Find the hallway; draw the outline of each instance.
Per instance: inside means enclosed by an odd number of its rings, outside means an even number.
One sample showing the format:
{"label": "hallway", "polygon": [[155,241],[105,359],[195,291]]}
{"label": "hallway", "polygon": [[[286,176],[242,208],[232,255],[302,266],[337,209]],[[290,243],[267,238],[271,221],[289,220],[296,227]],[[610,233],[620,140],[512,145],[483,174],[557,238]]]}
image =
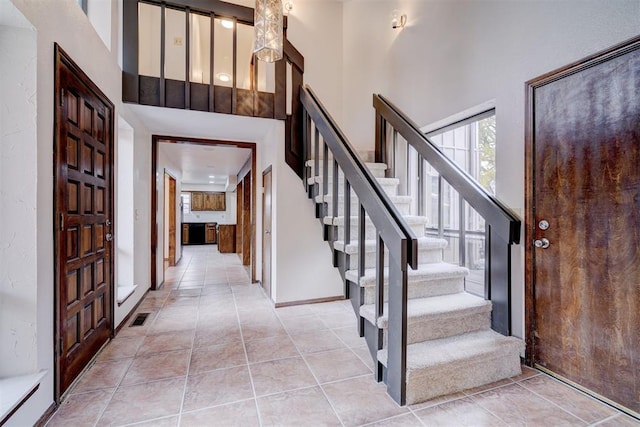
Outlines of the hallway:
{"label": "hallway", "polygon": [[521,377],[505,380],[480,390],[471,390],[409,407],[398,407],[386,393],[384,386],[373,381],[371,361],[363,339],[358,337],[352,308],[348,301],[304,305],[275,309],[258,285],[250,284],[247,273],[236,254],[220,254],[215,246],[186,246],[179,265],[168,269],[163,289],[148,293],[136,312],[150,314],[143,326],[124,326],[75,386],[70,395],[47,425],[52,426],[134,425],[161,426],[292,426],[314,425],[356,426],[379,422],[377,426],[466,425],[575,425],[632,426],[640,424],[612,409],[527,367]]}

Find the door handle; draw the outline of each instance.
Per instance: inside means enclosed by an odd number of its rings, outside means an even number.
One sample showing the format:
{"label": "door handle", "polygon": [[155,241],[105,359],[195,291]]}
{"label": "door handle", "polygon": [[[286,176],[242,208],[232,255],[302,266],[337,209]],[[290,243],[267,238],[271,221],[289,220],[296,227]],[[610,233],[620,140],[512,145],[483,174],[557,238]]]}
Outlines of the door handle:
{"label": "door handle", "polygon": [[271,231],[269,230],[265,230],[265,234],[271,234]]}
{"label": "door handle", "polygon": [[550,246],[550,242],[547,238],[543,238],[541,239],[537,239],[533,242],[535,247],[538,248],[545,249],[549,247]]}
{"label": "door handle", "polygon": [[111,242],[113,239],[113,237],[111,233],[107,233],[105,237],[106,241]]}

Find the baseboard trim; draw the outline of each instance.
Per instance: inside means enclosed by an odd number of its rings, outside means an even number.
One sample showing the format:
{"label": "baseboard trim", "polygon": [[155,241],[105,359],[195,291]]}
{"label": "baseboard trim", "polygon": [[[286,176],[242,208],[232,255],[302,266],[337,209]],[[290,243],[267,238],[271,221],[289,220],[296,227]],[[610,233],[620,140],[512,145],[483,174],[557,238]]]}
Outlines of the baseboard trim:
{"label": "baseboard trim", "polygon": [[346,300],[344,296],[340,295],[341,296],[327,297],[314,299],[302,300],[292,301],[280,303],[275,303],[275,308],[279,308],[299,305],[312,304],[330,302],[342,300]]}
{"label": "baseboard trim", "polygon": [[58,406],[54,401],[43,414],[36,422],[33,427],[44,427],[49,420],[55,412],[57,410]]}

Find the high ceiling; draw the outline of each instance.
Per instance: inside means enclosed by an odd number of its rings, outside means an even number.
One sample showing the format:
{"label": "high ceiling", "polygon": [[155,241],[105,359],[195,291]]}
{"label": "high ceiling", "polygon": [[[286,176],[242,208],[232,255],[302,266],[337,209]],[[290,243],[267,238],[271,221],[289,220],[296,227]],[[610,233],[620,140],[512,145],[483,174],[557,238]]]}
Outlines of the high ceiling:
{"label": "high ceiling", "polygon": [[226,185],[228,176],[236,175],[251,155],[251,150],[246,148],[239,148],[231,146],[218,146],[210,147],[201,145],[166,143],[160,143],[160,149],[182,173],[182,184],[199,184]]}

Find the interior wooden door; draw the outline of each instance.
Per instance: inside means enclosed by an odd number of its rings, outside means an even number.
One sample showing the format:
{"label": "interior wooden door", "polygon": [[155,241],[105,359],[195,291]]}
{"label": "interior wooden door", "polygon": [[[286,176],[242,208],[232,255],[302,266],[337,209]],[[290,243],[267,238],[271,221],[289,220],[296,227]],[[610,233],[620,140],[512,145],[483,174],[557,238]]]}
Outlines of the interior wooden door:
{"label": "interior wooden door", "polygon": [[262,249],[262,286],[269,297],[271,297],[271,269],[272,265],[271,261],[272,241],[272,172],[270,166],[263,174],[263,187],[264,191],[263,196],[262,223],[263,230]]}
{"label": "interior wooden door", "polygon": [[533,313],[529,321],[529,336],[534,364],[636,414],[640,412],[640,64],[640,39],[559,71],[529,82],[529,98],[527,224],[529,305]]}
{"label": "interior wooden door", "polygon": [[113,218],[112,206],[113,128],[113,105],[106,97],[56,44],[54,164],[54,192],[55,218],[54,222],[56,319],[56,398],[60,397],[98,351],[109,339],[113,331],[113,270],[111,218]]}
{"label": "interior wooden door", "polygon": [[243,265],[250,265],[251,261],[251,244],[252,240],[251,235],[252,230],[251,211],[252,207],[251,200],[252,187],[251,182],[251,175],[249,172],[243,180],[243,209],[242,214],[243,218],[242,223],[242,261]]}

